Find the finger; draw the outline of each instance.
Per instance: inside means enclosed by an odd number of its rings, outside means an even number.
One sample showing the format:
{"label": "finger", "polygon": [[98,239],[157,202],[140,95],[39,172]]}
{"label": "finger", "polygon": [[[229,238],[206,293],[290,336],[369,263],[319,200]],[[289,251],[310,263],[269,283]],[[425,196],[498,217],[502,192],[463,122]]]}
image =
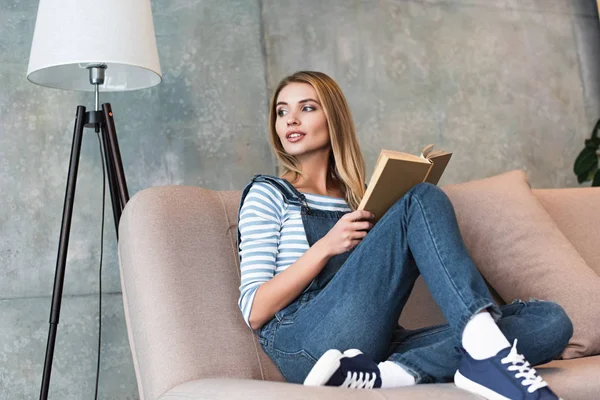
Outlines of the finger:
{"label": "finger", "polygon": [[359,220],[360,213],[359,215],[360,211],[358,210],[356,211],[350,212],[342,216],[341,219],[343,219],[349,221],[356,221],[358,218]]}
{"label": "finger", "polygon": [[351,228],[356,231],[360,231],[369,230],[372,228],[373,225],[374,224],[368,221],[356,221],[358,222],[354,222],[351,224]]}
{"label": "finger", "polygon": [[358,213],[357,214],[357,216],[355,220],[369,220],[374,219],[375,215],[372,213],[368,211],[364,210],[358,210],[354,212]]}
{"label": "finger", "polygon": [[350,221],[353,221],[366,220],[374,218],[373,214],[367,211],[363,210],[357,210],[350,213],[346,214],[342,217]]}
{"label": "finger", "polygon": [[366,236],[368,232],[366,231],[356,231],[351,235],[350,239],[353,240],[361,240]]}

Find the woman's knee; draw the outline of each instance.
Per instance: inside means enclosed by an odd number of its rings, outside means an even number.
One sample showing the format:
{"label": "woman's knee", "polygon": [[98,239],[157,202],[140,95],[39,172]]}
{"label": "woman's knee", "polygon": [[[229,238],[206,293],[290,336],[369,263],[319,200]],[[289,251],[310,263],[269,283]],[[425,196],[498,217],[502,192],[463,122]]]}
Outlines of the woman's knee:
{"label": "woman's knee", "polygon": [[561,306],[554,302],[534,299],[528,302],[524,302],[517,300],[514,304],[525,308],[520,313],[526,313],[532,316],[540,317],[537,322],[545,326],[540,326],[544,331],[549,333],[548,337],[553,339],[553,347],[563,349],[567,345],[573,334],[573,326],[571,321],[567,314]]}
{"label": "woman's knee", "polygon": [[[444,205],[451,205],[450,201],[446,194],[437,186],[426,182],[422,182],[414,186],[392,205],[389,212],[393,209],[395,210],[400,209],[405,210],[414,204],[421,203],[431,204],[448,203]],[[412,201],[415,197],[418,201]]]}
{"label": "woman's knee", "polygon": [[515,339],[519,340],[518,349],[532,365],[544,364],[560,356],[567,345],[573,333],[573,327],[570,319],[561,306],[554,302],[535,300],[527,301],[517,300],[510,304],[501,307],[502,317],[497,323],[511,343]]}
{"label": "woman's knee", "polygon": [[445,194],[439,187],[430,183],[424,182],[422,182],[412,187],[409,191],[409,193],[420,195],[423,194],[428,194],[433,192],[439,194]]}
{"label": "woman's knee", "polygon": [[423,182],[414,186],[408,193],[410,193],[411,197],[415,197],[418,198],[419,202],[423,204],[423,203],[439,209],[440,208],[453,210],[453,206],[448,196],[442,189],[435,185],[427,182]]}
{"label": "woman's knee", "polygon": [[449,199],[445,192],[437,186],[426,182],[422,182],[412,187],[407,193],[406,197],[417,197],[420,201],[427,202],[433,202],[437,203],[441,202],[446,203],[450,203]]}
{"label": "woman's knee", "polygon": [[573,325],[568,315],[560,305],[554,302],[544,301],[538,303],[543,307],[545,312],[548,317],[549,324],[552,324],[549,328],[553,330],[556,334],[558,344],[562,347],[566,347],[573,334]]}

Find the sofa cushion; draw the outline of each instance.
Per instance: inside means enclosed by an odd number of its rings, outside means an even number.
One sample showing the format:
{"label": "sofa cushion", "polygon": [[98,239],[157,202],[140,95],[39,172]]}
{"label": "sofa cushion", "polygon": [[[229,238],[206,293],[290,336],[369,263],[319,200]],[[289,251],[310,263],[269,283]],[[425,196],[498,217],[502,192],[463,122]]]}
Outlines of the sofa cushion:
{"label": "sofa cushion", "polygon": [[558,189],[538,189],[533,191],[539,201],[556,223],[560,230],[572,244],[589,266],[600,276],[600,187],[587,187],[585,188],[572,188],[568,190]]}
{"label": "sofa cushion", "polygon": [[399,400],[403,399],[420,400],[477,400],[482,398],[457,388],[453,383],[437,384],[425,384],[408,387],[371,390],[362,390],[333,387],[321,387],[305,386],[297,384],[236,379],[204,379],[187,382],[171,389],[159,398],[159,400],[245,400],[249,399],[272,400],[303,400],[307,399],[316,400]]}
{"label": "sofa cushion", "polygon": [[567,360],[556,360],[542,366],[536,367],[536,369],[549,384],[554,391],[564,399],[593,400],[598,399],[600,390],[600,380],[597,379],[600,375],[600,356],[593,356]]}
{"label": "sofa cushion", "polygon": [[[451,383],[443,384],[425,384],[402,388],[371,390],[358,390],[327,387],[307,387],[295,384],[236,379],[203,379],[186,382],[175,387],[160,397],[160,400],[190,400],[197,399],[230,400],[254,398],[265,400],[278,400],[283,398],[287,400],[302,399],[343,400],[421,399],[456,400],[481,399],[479,397],[461,390]],[[583,400],[592,400],[597,398],[597,394],[600,389],[600,383],[596,378],[600,373],[600,355],[573,360],[558,360],[536,368],[557,394],[563,398]]]}
{"label": "sofa cushion", "polygon": [[532,192],[523,171],[513,171],[490,178],[444,187],[454,206],[464,241],[476,265],[486,279],[506,302],[519,298],[524,299],[535,298],[557,302],[564,308],[574,324],[574,334],[563,354],[564,359],[600,353],[600,278],[586,263],[573,246],[565,237]]}

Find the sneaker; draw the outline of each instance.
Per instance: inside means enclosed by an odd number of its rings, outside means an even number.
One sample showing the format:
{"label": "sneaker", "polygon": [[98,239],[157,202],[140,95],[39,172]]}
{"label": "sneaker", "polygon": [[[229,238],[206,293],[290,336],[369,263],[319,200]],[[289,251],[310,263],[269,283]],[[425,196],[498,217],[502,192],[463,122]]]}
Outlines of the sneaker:
{"label": "sneaker", "polygon": [[548,385],[537,372],[516,349],[517,339],[511,348],[505,348],[492,357],[482,360],[475,360],[465,352],[454,378],[455,385],[460,388],[479,395],[490,400],[560,400],[558,396],[550,389]]}
{"label": "sneaker", "polygon": [[311,386],[334,386],[350,388],[372,389],[381,387],[381,377],[378,365],[363,354],[360,350],[354,349],[347,350],[343,353],[335,349],[330,349],[321,356],[304,381],[304,385]]}

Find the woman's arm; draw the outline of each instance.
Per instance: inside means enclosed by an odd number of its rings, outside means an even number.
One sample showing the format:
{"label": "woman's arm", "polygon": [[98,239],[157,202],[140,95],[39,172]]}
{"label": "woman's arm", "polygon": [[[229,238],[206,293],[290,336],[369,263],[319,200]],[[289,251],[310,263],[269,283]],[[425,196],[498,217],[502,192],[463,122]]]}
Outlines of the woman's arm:
{"label": "woman's arm", "polygon": [[327,244],[323,240],[319,240],[311,247],[299,258],[285,270],[266,282],[259,286],[256,292],[249,319],[249,323],[252,329],[256,330],[260,328],[273,317],[275,313],[284,308],[294,300],[310,283],[319,273],[323,268],[332,255],[327,248]]}
{"label": "woman's arm", "polygon": [[240,210],[239,228],[241,238],[240,242],[241,292],[239,304],[247,324],[254,330],[259,329],[279,311],[287,306],[304,290],[323,268],[331,256],[326,243],[322,240],[316,243],[312,247],[298,250],[302,255],[284,270],[276,275],[276,263],[281,237],[281,231],[286,207],[281,193],[270,185],[259,181],[252,186]]}
{"label": "woman's arm", "polygon": [[257,290],[260,286],[274,277],[277,267],[276,262],[284,212],[284,202],[282,194],[265,182],[257,182],[252,185],[239,212],[238,228],[240,233],[239,253],[241,274],[240,296],[238,304],[246,323],[250,326],[249,320],[254,300]]}

